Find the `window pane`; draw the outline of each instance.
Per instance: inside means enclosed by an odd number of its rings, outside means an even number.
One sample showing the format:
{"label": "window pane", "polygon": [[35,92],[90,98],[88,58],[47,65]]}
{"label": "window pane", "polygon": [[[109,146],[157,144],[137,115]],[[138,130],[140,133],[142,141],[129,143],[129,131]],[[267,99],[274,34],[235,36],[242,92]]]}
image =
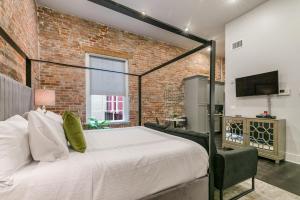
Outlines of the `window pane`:
{"label": "window pane", "polygon": [[123,120],[123,112],[121,111],[122,112],[115,113],[115,120]]}
{"label": "window pane", "polygon": [[118,108],[119,110],[123,110],[123,102],[118,102]]}
{"label": "window pane", "polygon": [[105,120],[113,120],[113,112],[105,112]]}
{"label": "window pane", "polygon": [[102,95],[91,95],[91,116],[88,116],[94,118],[95,118],[99,120],[103,120],[104,118],[104,113],[103,111],[105,107],[105,101],[102,100],[104,100]]}
{"label": "window pane", "polygon": [[107,106],[106,110],[109,111],[113,110],[112,109],[112,102],[107,102],[106,106],[107,104]]}
{"label": "window pane", "polygon": [[118,96],[118,101],[123,101],[123,96]]}
{"label": "window pane", "polygon": [[113,102],[113,110],[116,111],[116,102]]}
{"label": "window pane", "polygon": [[[106,110],[102,109],[99,110],[99,113],[104,113],[101,115],[103,115],[102,119],[109,120],[109,121],[120,120],[124,120],[124,101],[123,103],[124,97],[120,96],[98,96],[101,97],[103,99]],[[95,104],[92,109],[96,108]]]}

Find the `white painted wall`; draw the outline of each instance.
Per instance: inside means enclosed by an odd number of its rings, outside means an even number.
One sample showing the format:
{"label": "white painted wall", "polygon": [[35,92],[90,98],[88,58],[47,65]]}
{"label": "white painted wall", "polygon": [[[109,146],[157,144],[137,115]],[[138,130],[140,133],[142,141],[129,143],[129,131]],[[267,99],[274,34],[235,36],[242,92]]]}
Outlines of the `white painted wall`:
{"label": "white painted wall", "polygon": [[[226,92],[226,115],[230,116],[238,114],[245,116],[253,117],[257,114],[261,113],[267,109],[267,96],[261,96],[236,98],[235,87],[235,78],[266,72],[274,70],[279,70],[279,79],[281,87],[287,87],[291,89],[291,96],[273,96],[271,100],[272,104],[272,114],[280,118],[287,120],[287,147],[286,160],[293,162],[300,163],[300,0],[270,0],[243,16],[242,16],[226,25],[226,82],[225,90]],[[244,45],[241,49],[235,50],[231,50],[232,43],[242,39]]]}

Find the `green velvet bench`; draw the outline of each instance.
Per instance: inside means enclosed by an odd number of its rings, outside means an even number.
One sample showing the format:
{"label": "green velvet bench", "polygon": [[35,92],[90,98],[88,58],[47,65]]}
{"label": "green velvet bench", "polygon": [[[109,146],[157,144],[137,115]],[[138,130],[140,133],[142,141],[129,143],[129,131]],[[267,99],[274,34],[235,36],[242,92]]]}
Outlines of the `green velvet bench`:
{"label": "green velvet bench", "polygon": [[[220,200],[223,200],[223,191],[228,188],[239,183],[244,181],[248,179],[252,179],[252,185],[250,189],[239,194],[231,199],[238,199],[247,194],[255,190],[255,185],[254,178],[257,172],[258,152],[256,148],[248,147],[234,150],[224,151],[217,151],[215,144],[212,148],[212,155],[214,159],[213,165],[214,171],[214,184],[216,188],[220,191]],[[191,140],[201,145],[209,152],[209,135],[186,130],[176,129],[154,123],[147,122],[143,125],[146,127],[172,135],[180,137]]]}

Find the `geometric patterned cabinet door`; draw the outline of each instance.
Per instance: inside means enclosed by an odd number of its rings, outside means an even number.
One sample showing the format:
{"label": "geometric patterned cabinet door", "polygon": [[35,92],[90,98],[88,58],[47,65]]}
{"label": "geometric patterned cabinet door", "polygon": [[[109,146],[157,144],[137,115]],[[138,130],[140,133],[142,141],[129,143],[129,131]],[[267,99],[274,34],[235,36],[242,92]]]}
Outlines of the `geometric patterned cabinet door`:
{"label": "geometric patterned cabinet door", "polygon": [[285,140],[286,134],[285,127],[286,121],[284,120],[265,119],[257,118],[244,118],[228,117],[224,117],[224,122],[223,139],[222,146],[229,148],[237,148],[245,146],[249,146],[256,147],[258,150],[259,156],[268,158],[274,160],[278,163],[285,158]]}
{"label": "geometric patterned cabinet door", "polygon": [[249,132],[250,142],[250,146],[256,147],[259,149],[274,151],[274,133],[275,123],[270,121],[262,122],[255,121],[253,120],[249,120],[249,126],[250,128]]}
{"label": "geometric patterned cabinet door", "polygon": [[244,118],[230,117],[231,118],[225,117],[224,124],[223,137],[223,141],[224,141],[230,146],[243,146],[245,143],[244,136],[245,138],[245,132],[246,122]]}

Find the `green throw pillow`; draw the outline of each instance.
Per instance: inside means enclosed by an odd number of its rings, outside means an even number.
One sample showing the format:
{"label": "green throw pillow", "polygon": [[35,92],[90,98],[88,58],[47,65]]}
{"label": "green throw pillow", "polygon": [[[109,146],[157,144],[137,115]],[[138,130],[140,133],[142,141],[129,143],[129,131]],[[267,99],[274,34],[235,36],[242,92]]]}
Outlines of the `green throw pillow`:
{"label": "green throw pillow", "polygon": [[69,142],[73,150],[83,153],[84,153],[86,149],[86,143],[83,132],[82,126],[80,120],[80,118],[73,113],[71,112],[66,111],[63,115],[63,125],[66,137]]}

